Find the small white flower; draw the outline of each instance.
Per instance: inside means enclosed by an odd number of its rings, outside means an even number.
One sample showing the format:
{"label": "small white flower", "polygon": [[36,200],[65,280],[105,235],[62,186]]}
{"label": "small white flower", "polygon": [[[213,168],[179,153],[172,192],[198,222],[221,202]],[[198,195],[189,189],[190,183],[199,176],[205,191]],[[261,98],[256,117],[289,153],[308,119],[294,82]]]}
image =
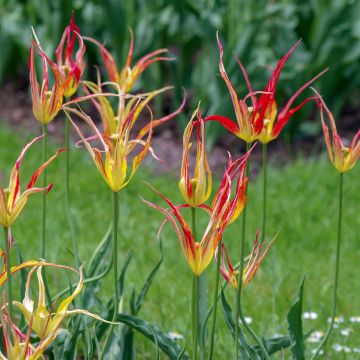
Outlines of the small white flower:
{"label": "small white flower", "polygon": [[356,353],[360,353],[360,348],[353,348],[352,351]]}
{"label": "small white flower", "polygon": [[[245,319],[246,323],[251,324],[253,320],[251,317],[245,317]],[[243,323],[242,322],[240,318],[239,320],[239,324]]]}
{"label": "small white flower", "polygon": [[184,336],[182,334],[175,332],[169,332],[168,335],[172,340],[179,340],[184,339]]}
{"label": "small white flower", "polygon": [[305,319],[307,319],[314,320],[318,318],[318,314],[315,312],[309,311],[311,312],[304,312],[303,317]]}
{"label": "small white flower", "polygon": [[350,347],[341,345],[339,344],[334,344],[333,347],[334,350],[338,352],[342,352],[349,353],[353,350]]}
{"label": "small white flower", "polygon": [[250,324],[251,324],[253,320],[252,319],[251,317],[245,317],[245,321]]}
{"label": "small white flower", "polygon": [[[324,350],[321,349],[318,354],[321,356],[322,355],[324,355]],[[313,354],[315,354],[317,350],[318,349],[312,349],[311,352]]]}
{"label": "small white flower", "polygon": [[349,322],[356,323],[360,323],[360,316],[351,316],[349,320],[351,321]]}
{"label": "small white flower", "polygon": [[320,342],[321,339],[324,335],[325,334],[321,331],[315,331],[313,332],[312,332],[310,336],[307,340],[308,341],[312,343]]}
{"label": "small white flower", "polygon": [[335,344],[334,343],[333,348],[336,352],[340,352],[343,351],[343,346],[339,344]]}
{"label": "small white flower", "polygon": [[[337,316],[338,317],[335,317],[334,321],[337,325],[338,324],[344,323],[345,319],[344,320],[344,316]],[[331,318],[328,318],[328,322],[330,323],[331,322]]]}
{"label": "small white flower", "polygon": [[341,329],[340,334],[341,332],[341,335],[345,336],[349,336],[351,332],[351,329],[349,328],[343,328],[345,329]]}

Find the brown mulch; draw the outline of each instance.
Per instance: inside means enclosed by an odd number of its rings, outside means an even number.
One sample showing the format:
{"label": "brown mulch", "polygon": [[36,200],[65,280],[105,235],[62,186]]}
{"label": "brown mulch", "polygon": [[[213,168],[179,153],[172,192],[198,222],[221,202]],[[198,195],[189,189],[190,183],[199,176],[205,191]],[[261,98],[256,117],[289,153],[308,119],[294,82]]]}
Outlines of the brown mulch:
{"label": "brown mulch", "polygon": [[[0,121],[7,121],[14,130],[24,133],[32,133],[36,134],[40,132],[40,125],[34,118],[32,114],[31,103],[27,82],[21,83],[7,83],[0,90]],[[168,123],[164,124],[159,128],[155,130],[152,142],[152,146],[155,152],[162,160],[161,162],[152,163],[156,173],[178,173],[181,165],[182,143],[182,135],[178,125],[176,125],[176,118]],[[295,141],[291,149],[285,146],[284,142],[280,139],[269,144],[269,159],[278,166],[282,166],[292,160],[295,154],[301,153],[305,156],[309,156],[315,153],[319,153],[323,146],[323,142],[322,137],[311,137]],[[210,166],[216,173],[221,174],[228,160],[227,150],[229,150],[234,158],[244,153],[245,147],[242,142],[231,134],[225,133],[219,140],[208,155]],[[351,138],[358,127],[358,121],[360,114],[360,109],[356,108],[348,111],[342,115],[339,131],[343,136]],[[55,142],[60,145],[63,143],[64,135],[64,120],[60,117],[49,124],[48,130]],[[253,154],[253,171],[255,174],[261,165],[262,154],[260,145],[258,145]],[[72,136],[75,141],[78,140],[77,134],[73,132]]]}

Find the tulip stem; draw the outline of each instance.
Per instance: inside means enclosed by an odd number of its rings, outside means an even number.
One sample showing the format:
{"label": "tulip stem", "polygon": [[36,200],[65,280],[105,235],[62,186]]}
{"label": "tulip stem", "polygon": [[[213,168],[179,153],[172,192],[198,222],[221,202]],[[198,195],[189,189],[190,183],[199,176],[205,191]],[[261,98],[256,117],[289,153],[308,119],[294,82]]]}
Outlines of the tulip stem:
{"label": "tulip stem", "polygon": [[[41,258],[45,259],[46,255],[46,192],[43,193],[42,202],[42,217],[41,238]],[[47,149],[47,125],[43,124],[42,130],[43,134],[42,143],[42,163],[46,163]],[[47,172],[46,167],[43,171],[43,188],[45,188],[47,179],[46,178]]]}
{"label": "tulip stem", "polygon": [[[198,343],[199,321],[199,277],[193,273],[192,297],[192,329],[193,351],[193,360],[197,360],[198,356]],[[196,208],[191,207],[192,231],[193,236],[196,243]]]}
{"label": "tulip stem", "polygon": [[[8,308],[10,320],[13,320],[13,316],[12,295],[12,287],[11,266],[10,252],[9,235],[9,228],[5,226],[4,231],[4,244],[6,260],[6,264],[7,284],[7,292]],[[11,334],[11,330],[9,333]]]}
{"label": "tulip stem", "polygon": [[[113,278],[114,284],[113,282],[114,288],[114,310],[112,319],[113,323],[117,321],[118,313],[119,298],[118,289],[118,258],[117,253],[118,243],[117,234],[119,213],[118,212],[118,192],[113,191],[113,206],[112,210],[113,216]],[[110,341],[113,331],[115,324],[111,324],[101,352],[100,359],[101,360],[104,358],[105,352]]]}
{"label": "tulip stem", "polygon": [[267,190],[267,145],[265,142],[262,146],[263,154],[263,159],[262,163],[263,171],[263,198],[262,217],[262,241],[264,240],[266,231],[266,210]]}
{"label": "tulip stem", "polygon": [[213,304],[213,315],[211,332],[210,337],[210,344],[209,355],[208,360],[212,360],[213,358],[214,341],[216,324],[217,310],[218,298],[218,294],[219,282],[220,274],[221,252],[222,240],[220,240],[217,250],[217,259],[215,277],[214,295]]}
{"label": "tulip stem", "polygon": [[198,319],[199,315],[198,302],[198,289],[199,291],[198,282],[198,276],[194,274],[193,275],[192,297],[192,327],[193,349],[193,360],[197,360],[198,358],[198,325],[199,323]]}
{"label": "tulip stem", "polygon": [[69,226],[70,232],[73,242],[73,249],[75,257],[75,263],[77,268],[81,267],[80,266],[80,262],[78,246],[77,238],[71,210],[70,191],[70,121],[68,117],[66,117],[65,140],[65,187],[66,207],[68,224]]}
{"label": "tulip stem", "polygon": [[[42,212],[41,235],[41,258],[44,259],[46,258],[46,198],[47,192],[44,190],[42,200]],[[42,141],[42,163],[44,164],[47,159],[47,124],[43,124],[42,129],[43,136]],[[45,269],[43,269],[43,275],[46,297],[49,304],[51,304],[51,296],[47,282],[46,274],[45,273]],[[43,171],[43,188],[46,188],[47,184],[47,171],[46,167]]]}
{"label": "tulip stem", "polygon": [[319,346],[316,350],[311,358],[313,360],[317,358],[321,350],[325,345],[331,334],[334,326],[336,314],[337,302],[337,294],[339,275],[341,240],[342,211],[343,193],[343,173],[340,173],[339,182],[339,193],[338,224],[337,239],[335,261],[334,281],[333,298],[332,311],[330,323],[325,335],[321,342]]}
{"label": "tulip stem", "polygon": [[[247,322],[243,313],[242,308],[242,278],[244,266],[244,259],[246,230],[246,211],[247,207],[245,203],[242,215],[242,230],[240,248],[240,256],[238,278],[238,285],[236,295],[236,301],[235,320],[234,318],[235,326],[235,359],[237,360],[239,357],[239,345],[238,341],[240,329],[239,324],[239,319],[240,319],[245,328],[253,338],[261,350],[266,360],[270,360],[270,357],[267,352],[262,342],[251,327]],[[246,168],[245,173],[245,177],[249,177],[250,161],[251,160],[247,160]],[[246,151],[249,151],[251,147],[251,143],[247,143],[246,147]],[[245,196],[247,196],[248,186],[245,191]]]}

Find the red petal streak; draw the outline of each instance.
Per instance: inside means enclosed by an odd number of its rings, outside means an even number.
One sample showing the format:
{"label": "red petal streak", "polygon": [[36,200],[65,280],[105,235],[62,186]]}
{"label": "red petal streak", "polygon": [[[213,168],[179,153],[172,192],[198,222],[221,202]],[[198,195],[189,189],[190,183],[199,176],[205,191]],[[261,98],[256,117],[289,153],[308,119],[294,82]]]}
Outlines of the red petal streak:
{"label": "red petal streak", "polygon": [[235,53],[233,53],[236,60],[242,72],[246,82],[252,102],[252,105],[255,109],[256,103],[256,98],[254,95],[253,89],[246,71],[245,68]]}
{"label": "red petal streak", "polygon": [[279,114],[278,119],[273,128],[273,132],[274,138],[276,138],[287,123],[292,115],[302,108],[306,103],[310,101],[316,99],[313,97],[309,98],[306,98],[306,99],[302,101],[302,103],[297,106],[296,107],[289,110],[285,113],[284,110]]}
{"label": "red petal streak", "polygon": [[148,185],[152,190],[162,198],[170,207],[171,208],[174,215],[180,224],[181,227],[185,237],[187,245],[187,248],[191,250],[191,253],[195,256],[196,252],[195,245],[195,241],[192,233],[188,225],[183,218],[175,205],[168,199],[149,184]]}
{"label": "red petal streak", "polygon": [[228,118],[224,116],[218,115],[212,115],[205,118],[204,117],[204,122],[211,121],[216,121],[223,125],[224,127],[235,135],[238,136],[240,130],[238,125],[235,122]]}
{"label": "red petal streak", "polygon": [[88,37],[83,37],[83,39],[87,40],[97,45],[100,49],[100,53],[104,62],[104,64],[108,73],[110,77],[111,81],[117,82],[118,74],[118,70],[114,59],[108,50],[100,43],[96,40],[92,38]]}
{"label": "red petal streak", "polygon": [[38,178],[44,169],[56,158],[59,154],[65,150],[66,149],[59,149],[55,154],[40,167],[35,171],[30,180],[26,188],[27,189],[28,189],[32,188],[35,184]]}
{"label": "red petal streak", "polygon": [[301,39],[290,49],[290,51],[281,58],[277,64],[270,78],[268,83],[265,88],[265,93],[261,95],[261,96],[254,110],[253,117],[254,122],[255,120],[254,128],[256,133],[260,133],[263,127],[263,122],[266,111],[268,107],[275,98],[275,93],[278,81],[283,67],[290,56],[300,43]]}

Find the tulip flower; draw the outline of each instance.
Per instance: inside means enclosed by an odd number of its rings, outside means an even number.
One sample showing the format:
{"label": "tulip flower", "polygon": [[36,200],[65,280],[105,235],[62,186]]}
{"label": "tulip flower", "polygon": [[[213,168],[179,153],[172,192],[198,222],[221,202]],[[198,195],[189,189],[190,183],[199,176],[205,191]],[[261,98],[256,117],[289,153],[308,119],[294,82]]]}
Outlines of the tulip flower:
{"label": "tulip flower", "polygon": [[[72,79],[71,77],[64,78],[59,68],[56,63],[49,59],[42,49],[37,39],[32,41],[32,45],[30,51],[29,63],[30,73],[30,84],[33,108],[33,113],[35,117],[41,124],[46,125],[53,120],[60,110],[63,102],[63,97]],[[38,82],[35,65],[35,53],[36,49],[42,61],[42,75],[41,88]],[[53,86],[49,90],[49,79],[48,66],[50,66],[54,80]]]}
{"label": "tulip flower", "polygon": [[[330,160],[336,169],[339,173],[343,173],[352,169],[355,165],[360,155],[360,130],[358,130],[351,143],[350,147],[346,147],[338,134],[334,117],[326,105],[324,101],[318,92],[314,89],[313,89],[317,96],[317,103],[320,110],[323,131],[326,145],[329,157]],[[324,115],[324,108],[330,123],[331,133],[330,135],[329,129],[326,123]]]}
{"label": "tulip flower", "polygon": [[[264,90],[260,92],[254,92],[246,72],[241,62],[237,59],[238,63],[245,78],[250,93],[243,99],[239,99],[237,94],[226,72],[223,62],[223,47],[217,34],[217,39],[220,52],[220,58],[219,67],[220,73],[228,88],[233,104],[236,117],[237,123],[226,117],[218,115],[213,115],[206,118],[205,121],[216,121],[220,123],[232,133],[246,142],[251,143],[255,140],[259,140],[265,144],[278,137],[281,131],[287,123],[292,115],[303,107],[311,98],[307,98],[295,107],[291,108],[293,103],[299,95],[328,69],[321,72],[301,87],[288,101],[282,111],[278,114],[277,104],[275,98],[277,84],[282,70],[287,60],[300,43],[301,39],[281,58],[274,69],[270,78]],[[246,101],[249,96],[252,102],[252,106],[248,106]],[[259,99],[256,97],[260,93]]]}
{"label": "tulip flower", "polygon": [[[16,272],[29,267],[40,266],[49,266],[53,265],[45,262],[46,261],[29,260],[27,261],[22,263],[18,265],[11,267],[11,272],[10,270],[11,275],[15,274]],[[7,263],[6,254],[0,247],[0,258],[2,258],[3,262],[3,267],[1,272],[0,273],[0,286],[4,285],[6,282],[8,278],[7,279],[6,265]]]}
{"label": "tulip flower", "polygon": [[[68,98],[72,96],[77,90],[79,82],[85,69],[85,61],[84,57],[85,51],[85,46],[82,38],[80,35],[80,28],[75,24],[74,13],[72,13],[72,17],[69,26],[66,27],[58,47],[55,53],[57,66],[62,77],[67,86],[64,92],[64,96]],[[74,55],[76,40],[78,40],[78,48]]]}
{"label": "tulip flower", "polygon": [[[42,275],[42,267],[33,268],[30,272],[26,283],[25,296],[22,303],[13,300],[13,304],[22,312],[26,322],[41,340],[50,344],[62,329],[59,327],[67,315],[74,313],[75,310],[69,310],[68,309],[70,305],[77,295],[81,292],[83,285],[83,278],[82,271],[80,271],[80,279],[78,285],[70,296],[63,300],[61,302],[56,311],[52,310],[49,312],[46,307],[45,287]],[[33,274],[36,269],[38,284],[38,290],[39,292],[37,308],[34,308],[34,302],[30,296],[30,287]],[[84,310],[76,310],[77,312],[81,312]]]}
{"label": "tulip flower", "polygon": [[31,145],[40,140],[44,136],[39,136],[26,145],[22,151],[13,168],[11,174],[8,188],[4,188],[0,186],[0,225],[8,229],[14,222],[20,214],[27,202],[29,198],[32,194],[41,192],[48,193],[54,184],[50,184],[45,187],[35,187],[35,183],[42,172],[58,155],[63,149],[58,150],[55,154],[35,171],[26,187],[25,191],[21,192],[19,170],[24,156]]}
{"label": "tulip flower", "polygon": [[[266,243],[265,241],[259,242],[259,231],[257,231],[255,241],[253,248],[246,265],[244,268],[242,278],[243,285],[249,284],[255,275],[258,269],[266,254],[269,250],[275,238],[268,244],[264,251],[262,251]],[[220,267],[220,271],[225,280],[233,287],[236,289],[238,286],[238,271],[233,267],[225,245],[222,243],[221,255],[221,259],[216,261],[221,261]]]}
{"label": "tulip flower", "polygon": [[[13,360],[22,359],[31,360],[42,359],[45,351],[53,342],[60,333],[67,330],[60,328],[66,317],[75,314],[82,314],[107,323],[114,324],[103,319],[97,315],[90,313],[86,310],[78,309],[69,310],[70,305],[83,288],[83,274],[80,269],[80,279],[78,285],[70,296],[61,301],[56,311],[48,310],[46,306],[45,295],[45,287],[42,275],[42,266],[50,266],[58,268],[64,268],[76,272],[75,270],[69,267],[41,262],[33,262],[32,268],[29,273],[26,283],[25,290],[25,296],[22,303],[13,300],[13,303],[22,313],[28,326],[28,330],[26,335],[20,331],[18,327],[12,322],[7,310],[7,304],[5,299],[4,304],[5,314],[1,313],[1,319],[6,356],[0,352],[0,359]],[[38,284],[38,301],[36,309],[34,303],[30,296],[31,280],[36,269]],[[32,345],[30,341],[33,331],[40,340],[36,346]],[[26,263],[17,266],[24,269]],[[9,328],[12,336],[9,336]]]}
{"label": "tulip flower", "polygon": [[[41,356],[40,353],[37,357],[34,353],[34,347],[30,343],[28,338],[16,325],[11,322],[7,307],[5,306],[0,309],[0,313],[2,336],[3,344],[5,355],[0,350],[0,360],[16,360],[20,359],[31,360],[36,360],[42,357]],[[4,297],[3,302],[5,305],[6,301]]]}
{"label": "tulip flower", "polygon": [[[169,205],[171,210],[168,210],[148,201],[142,200],[147,204],[163,213],[166,217],[173,227],[180,242],[185,257],[194,275],[198,276],[204,271],[211,261],[218,245],[226,228],[234,219],[238,215],[239,209],[243,208],[244,204],[239,203],[246,201],[244,194],[244,186],[245,188],[248,180],[243,178],[244,174],[244,170],[250,151],[245,155],[233,162],[230,157],[228,167],[226,170],[221,183],[213,201],[211,208],[203,205],[199,206],[210,213],[210,219],[205,231],[200,242],[197,242],[193,233],[190,227],[179,212],[179,207],[174,205],[170,200],[154,189],[155,192]],[[231,198],[232,179],[236,176],[240,177],[237,183],[235,197]],[[187,207],[190,205],[183,205],[182,207]]]}
{"label": "tulip flower", "polygon": [[98,46],[100,50],[100,53],[109,76],[110,80],[118,84],[123,94],[131,92],[139,77],[151,64],[160,61],[168,61],[174,59],[164,56],[157,56],[168,52],[168,49],[160,49],[152,52],[142,57],[136,64],[132,66],[132,62],[134,46],[134,38],[133,33],[130,29],[130,45],[125,66],[120,70],[119,70],[113,57],[107,49],[95,39],[88,37],[84,37],[84,39],[92,42]]}
{"label": "tulip flower", "polygon": [[[125,97],[121,95],[121,91],[116,84],[110,83],[104,83],[110,85],[116,85],[119,95],[119,104],[116,112],[111,105],[109,100],[106,95],[117,96],[117,95],[103,92],[103,85],[99,78],[97,84],[89,81],[84,81],[84,90],[87,94],[86,96],[80,97],[72,101],[77,103],[89,99],[91,99],[99,114],[103,125],[102,135],[109,138],[113,136],[119,131],[119,127],[131,110],[134,105],[138,101],[139,97],[131,97],[126,105],[125,103]],[[133,116],[133,122],[135,122],[145,107],[147,107],[150,102],[156,96],[172,89],[173,87],[169,86],[151,92],[139,95],[141,99]],[[153,120],[151,123],[151,127],[154,128],[170,120],[179,114],[180,114],[185,104],[186,97],[184,96],[182,103],[175,111],[161,118]],[[150,126],[149,123],[140,130],[136,138],[138,142],[149,132]],[[72,102],[67,103],[71,104]]]}
{"label": "tulip flower", "polygon": [[[212,181],[211,171],[209,167],[206,153],[205,134],[205,126],[198,107],[196,111],[193,114],[191,119],[184,132],[183,141],[183,152],[181,172],[181,177],[179,183],[179,188],[181,193],[187,204],[188,204],[192,207],[197,207],[207,201],[211,193]],[[199,126],[197,126],[197,151],[195,165],[194,176],[190,180],[189,167],[189,151],[191,147],[190,139],[194,126],[194,119],[196,115],[199,122]]]}
{"label": "tulip flower", "polygon": [[[133,176],[149,150],[152,133],[152,128],[150,127],[146,141],[134,139],[129,140],[130,132],[134,124],[134,118],[139,102],[131,110],[124,121],[119,124],[119,128],[117,133],[112,135],[112,138],[104,137],[96,127],[91,118],[81,111],[67,107],[64,108],[66,114],[76,130],[103,178],[113,192],[118,192],[127,185]],[[102,144],[102,150],[91,145],[79,128],[72,120],[69,114],[70,112],[80,117],[92,128],[95,133],[95,138]],[[141,146],[142,150],[133,158],[131,171],[128,175],[128,156],[136,146]]]}

